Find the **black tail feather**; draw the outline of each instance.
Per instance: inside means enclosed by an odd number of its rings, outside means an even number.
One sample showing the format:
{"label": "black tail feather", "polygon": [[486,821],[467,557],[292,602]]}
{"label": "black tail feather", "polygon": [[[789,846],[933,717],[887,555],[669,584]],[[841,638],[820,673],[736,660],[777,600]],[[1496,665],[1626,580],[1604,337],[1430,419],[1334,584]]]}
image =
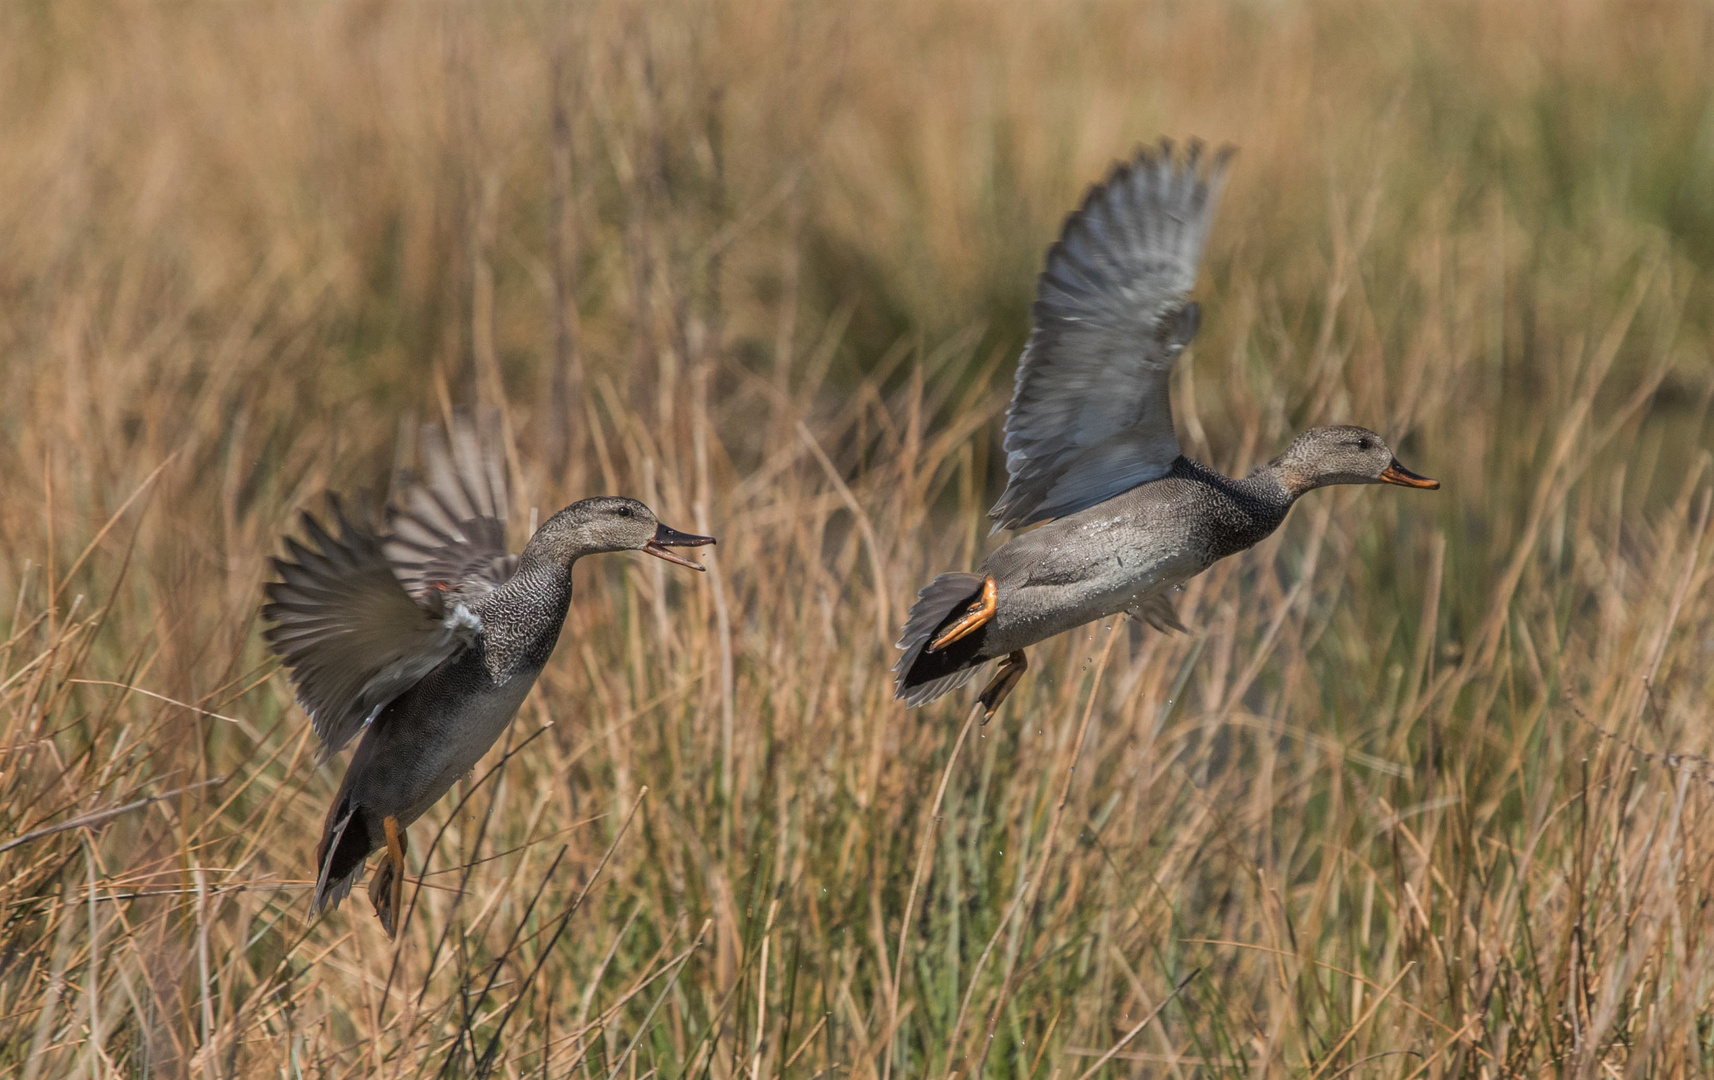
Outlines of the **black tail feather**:
{"label": "black tail feather", "polygon": [[361,807],[352,808],[342,795],[329,815],[317,851],[317,885],[312,905],[312,916],[326,909],[335,909],[350,892],[356,880],[365,868],[368,855],[383,845],[379,828],[371,830],[368,819]]}
{"label": "black tail feather", "polygon": [[928,643],[979,598],[985,579],[981,574],[953,572],[939,575],[920,591],[896,647],[905,651],[893,669],[896,674],[896,695],[911,708],[931,701],[962,685],[989,657],[981,655],[987,630],[985,626],[940,651],[927,651]]}

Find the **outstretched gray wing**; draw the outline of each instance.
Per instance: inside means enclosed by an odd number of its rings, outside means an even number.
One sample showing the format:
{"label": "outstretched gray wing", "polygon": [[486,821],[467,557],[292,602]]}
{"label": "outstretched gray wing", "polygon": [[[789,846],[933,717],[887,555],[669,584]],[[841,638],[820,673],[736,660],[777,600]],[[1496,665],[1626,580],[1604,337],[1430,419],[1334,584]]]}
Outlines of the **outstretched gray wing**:
{"label": "outstretched gray wing", "polygon": [[329,498],[333,533],[307,511],[302,518],[308,543],[287,538],[288,557],[272,560],[280,580],[267,584],[263,617],[272,623],[263,636],[284,661],[300,702],[311,717],[324,760],[343,747],[389,702],[474,639],[470,627],[437,614],[407,595],[382,549],[382,540],[373,530],[351,519],[337,500]]}
{"label": "outstretched gray wing", "polygon": [[1066,221],[1060,240],[1049,250],[1033,311],[1035,325],[1019,364],[1006,424],[1008,486],[989,514],[999,530],[1072,514],[1167,473],[1180,452],[1174,431],[1169,392],[1170,366],[1197,330],[1199,309],[1188,300],[1231,150],[1218,151],[1204,173],[1200,143],[1191,143],[1181,161],[1165,141],[1117,168]]}
{"label": "outstretched gray wing", "polygon": [[402,505],[391,508],[383,548],[399,581],[413,598],[438,611],[447,602],[470,604],[511,577],[517,558],[506,550],[505,534],[508,500],[505,462],[500,452],[497,425],[492,423],[480,434],[468,416],[455,414],[448,435],[435,425],[424,426],[425,482],[411,485],[401,496]]}

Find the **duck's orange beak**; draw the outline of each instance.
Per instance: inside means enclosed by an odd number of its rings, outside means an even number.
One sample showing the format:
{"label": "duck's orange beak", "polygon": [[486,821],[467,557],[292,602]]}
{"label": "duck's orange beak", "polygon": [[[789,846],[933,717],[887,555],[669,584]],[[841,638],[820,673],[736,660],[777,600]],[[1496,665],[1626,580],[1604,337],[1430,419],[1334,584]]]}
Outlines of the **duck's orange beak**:
{"label": "duck's orange beak", "polygon": [[1380,481],[1401,486],[1433,490],[1441,486],[1439,481],[1414,473],[1403,466],[1395,458],[1379,475]]}
{"label": "duck's orange beak", "polygon": [[699,563],[679,556],[668,549],[675,547],[697,547],[713,545],[717,542],[715,538],[679,532],[663,524],[658,524],[655,536],[646,543],[641,550],[665,561],[700,571],[705,571],[706,567]]}

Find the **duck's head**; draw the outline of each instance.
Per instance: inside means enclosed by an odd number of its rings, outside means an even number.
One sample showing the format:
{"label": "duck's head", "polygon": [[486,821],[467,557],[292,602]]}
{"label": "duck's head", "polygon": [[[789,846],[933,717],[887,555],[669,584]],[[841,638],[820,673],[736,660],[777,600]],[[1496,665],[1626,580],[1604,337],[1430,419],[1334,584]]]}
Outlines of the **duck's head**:
{"label": "duck's head", "polygon": [[1285,488],[1293,495],[1327,485],[1385,483],[1415,488],[1438,489],[1439,482],[1412,472],[1400,464],[1385,441],[1375,432],[1358,426],[1334,425],[1312,428],[1300,434],[1284,452],[1270,463],[1270,467]]}
{"label": "duck's head", "polygon": [[660,522],[650,508],[638,500],[616,496],[602,496],[582,500],[562,509],[541,526],[526,547],[525,554],[567,565],[582,555],[614,551],[639,550],[667,561],[701,571],[705,569],[703,565],[674,553],[671,548],[692,548],[716,544],[715,538],[679,532]]}

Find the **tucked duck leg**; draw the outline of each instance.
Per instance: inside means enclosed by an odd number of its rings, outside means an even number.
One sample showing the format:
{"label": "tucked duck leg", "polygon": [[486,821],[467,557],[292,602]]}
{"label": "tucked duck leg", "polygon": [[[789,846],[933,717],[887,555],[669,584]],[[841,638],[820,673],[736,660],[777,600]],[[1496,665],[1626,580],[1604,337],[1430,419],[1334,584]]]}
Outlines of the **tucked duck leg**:
{"label": "tucked duck leg", "polygon": [[1003,702],[1021,679],[1028,666],[1026,655],[1020,648],[1009,654],[1002,660],[993,677],[978,699],[986,710],[983,720],[984,725],[990,720]]}
{"label": "tucked duck leg", "polygon": [[979,598],[964,615],[930,643],[928,651],[938,651],[975,632],[994,618],[997,608],[997,589],[993,576],[988,576],[985,580]]}
{"label": "tucked duck leg", "polygon": [[389,816],[382,821],[387,845],[382,861],[371,878],[369,893],[376,914],[390,939],[396,935],[397,921],[402,905],[407,845],[405,832],[395,817]]}

